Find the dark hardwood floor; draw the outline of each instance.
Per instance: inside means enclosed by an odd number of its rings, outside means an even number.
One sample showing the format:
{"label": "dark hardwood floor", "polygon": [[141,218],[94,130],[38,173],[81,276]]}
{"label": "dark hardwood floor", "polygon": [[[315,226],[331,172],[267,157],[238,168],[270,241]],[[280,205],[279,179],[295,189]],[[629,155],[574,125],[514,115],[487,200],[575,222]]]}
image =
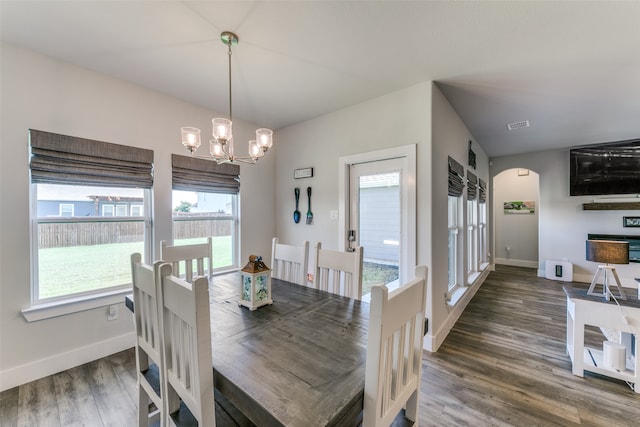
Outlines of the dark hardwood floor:
{"label": "dark hardwood floor", "polygon": [[[633,392],[625,382],[589,373],[583,378],[572,375],[571,362],[565,351],[566,329],[566,298],[561,287],[567,283],[537,278],[535,269],[501,266],[497,266],[479,290],[438,351],[424,354],[421,405],[421,425],[428,426],[640,426],[640,395]],[[586,335],[585,341],[602,346],[603,335],[593,327]],[[587,284],[572,284],[588,288]]]}
{"label": "dark hardwood floor", "polygon": [[[565,283],[536,278],[534,269],[498,266],[479,290],[437,353],[424,353],[420,426],[640,426],[640,395],[633,392],[626,383],[589,373],[583,379],[572,375],[570,361],[565,351],[566,301],[562,288]],[[0,393],[0,426],[134,426],[136,422],[135,355],[131,349]],[[594,329],[589,331],[588,341],[602,342],[602,335]]]}

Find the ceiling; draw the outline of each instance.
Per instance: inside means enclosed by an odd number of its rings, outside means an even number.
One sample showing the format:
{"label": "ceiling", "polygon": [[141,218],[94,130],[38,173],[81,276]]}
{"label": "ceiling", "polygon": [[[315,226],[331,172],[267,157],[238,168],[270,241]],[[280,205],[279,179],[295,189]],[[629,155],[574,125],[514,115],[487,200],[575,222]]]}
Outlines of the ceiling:
{"label": "ceiling", "polygon": [[[425,81],[436,81],[480,145],[492,157],[640,137],[640,1],[550,2],[528,1],[352,1],[247,2],[241,1],[0,1],[1,40],[161,92],[224,113],[228,112],[227,48],[220,40],[220,32],[230,29],[240,37],[233,51],[233,116],[276,130]],[[528,120],[529,128],[508,131],[506,124]]]}

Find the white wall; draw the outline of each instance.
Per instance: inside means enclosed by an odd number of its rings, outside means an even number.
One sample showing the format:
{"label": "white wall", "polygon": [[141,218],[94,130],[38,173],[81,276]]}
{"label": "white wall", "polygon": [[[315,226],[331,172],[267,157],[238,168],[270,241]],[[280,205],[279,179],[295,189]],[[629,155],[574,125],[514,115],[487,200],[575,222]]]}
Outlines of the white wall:
{"label": "white wall", "polygon": [[[283,243],[296,244],[308,239],[312,245],[320,240],[325,248],[341,249],[339,238],[339,219],[330,219],[330,211],[339,209],[339,157],[413,144],[417,144],[417,263],[429,266],[430,293],[428,304],[429,331],[425,341],[425,348],[434,352],[442,342],[471,297],[472,292],[452,310],[446,303],[444,296],[447,289],[447,156],[451,155],[463,164],[467,164],[468,141],[474,139],[438,88],[430,82],[425,82],[279,131],[276,176],[276,217],[277,235]],[[314,214],[314,224],[294,223],[292,217],[294,206],[293,188],[297,186],[301,187],[301,212],[306,210],[305,188],[310,185],[313,189],[312,206]],[[473,148],[477,155],[477,168],[474,172],[488,183],[488,157],[476,143]],[[296,180],[293,177],[293,169],[314,166],[314,178]]]}
{"label": "white wall", "polygon": [[[431,172],[433,179],[431,188],[419,190],[421,192],[430,191],[432,200],[431,211],[432,235],[431,280],[432,298],[430,302],[432,315],[430,331],[427,337],[430,341],[429,349],[436,350],[440,346],[468,303],[488,274],[488,270],[478,278],[456,305],[452,308],[447,302],[445,296],[448,290],[448,156],[450,156],[489,185],[488,157],[478,144],[450,104],[436,85],[434,85],[432,97],[432,155]],[[468,164],[469,141],[472,141],[472,149],[476,154],[477,169],[471,168]],[[466,267],[466,244],[462,250],[465,255],[463,262]],[[466,190],[463,195],[463,205],[466,206]],[[463,277],[460,283],[466,283],[468,277]],[[488,237],[493,232],[489,224]],[[462,229],[466,230],[466,219]],[[419,223],[424,219],[419,216]]]}
{"label": "white wall", "polygon": [[[276,221],[277,235],[282,243],[297,244],[308,239],[312,247],[319,240],[324,248],[340,250],[338,219],[330,219],[330,211],[339,209],[339,157],[410,144],[417,144],[417,153],[418,182],[423,185],[430,185],[430,155],[429,140],[430,118],[430,83],[424,83],[305,122],[278,131],[278,151],[276,171]],[[296,225],[293,220],[295,186],[301,188],[300,210],[304,217]],[[304,218],[307,207],[306,186],[312,186],[312,210],[314,214],[313,224],[307,225]],[[314,167],[314,178],[293,179],[294,168]],[[429,212],[428,198],[418,195],[418,211]],[[428,239],[428,228],[418,223],[418,234]],[[426,252],[418,247],[418,260],[426,260]]]}
{"label": "white wall", "polygon": [[[523,169],[509,169],[494,177],[492,187],[494,198],[493,211],[495,216],[493,221],[495,234],[494,260],[496,264],[502,264],[538,268],[538,247],[539,189],[539,177],[537,173]],[[535,214],[504,214],[504,203],[509,201],[535,201]],[[519,174],[518,171],[526,171],[528,175]]]}
{"label": "white wall", "polygon": [[[278,132],[279,145],[276,173],[276,213],[277,235],[282,243],[299,244],[304,240],[309,240],[312,247],[319,240],[325,248],[341,250],[343,246],[339,240],[339,219],[330,219],[330,211],[339,211],[339,158],[394,147],[416,144],[417,192],[417,263],[427,265],[431,271],[431,215],[432,209],[430,188],[432,184],[431,163],[431,82],[426,82],[289,127]],[[314,221],[312,225],[305,224],[304,218],[296,225],[291,217],[294,207],[294,189],[297,185],[301,188],[301,213],[306,211],[306,187],[311,186],[313,190],[312,203]],[[293,170],[301,167],[314,167],[314,178],[293,180]]]}
{"label": "white wall", "polygon": [[[208,130],[212,112],[176,99],[24,50],[3,44],[1,54],[1,152],[0,242],[0,390],[121,350],[133,344],[132,323],[122,306],[119,320],[107,322],[105,307],[27,324],[20,312],[30,304],[28,164],[27,129],[32,128],[86,138],[153,149],[155,153],[155,174],[154,195],[155,225],[154,238],[156,251],[160,240],[171,236],[170,154],[184,153],[179,141],[179,126],[189,125]],[[338,209],[338,157],[411,144],[417,145],[417,263],[427,265],[430,271],[429,334],[425,342],[426,349],[435,351],[465,307],[473,291],[452,310],[443,300],[446,288],[447,218],[447,154],[466,166],[468,143],[472,136],[436,86],[426,82],[278,131],[275,136],[275,146],[257,166],[241,166],[242,265],[248,254],[270,255],[270,239],[277,235],[283,243],[294,244],[306,239],[313,243],[320,240],[326,248],[339,248],[338,220],[330,220],[330,211]],[[294,186],[313,187],[314,224],[292,223]],[[475,175],[488,182],[488,160],[481,148],[474,144],[478,166]],[[255,126],[235,120],[234,133],[239,141],[248,140]],[[314,166],[314,178],[293,180],[293,169]],[[474,293],[481,281],[473,287]]]}
{"label": "white wall", "polygon": [[[0,390],[130,347],[134,344],[132,318],[121,304],[119,319],[107,322],[105,307],[29,323],[25,321],[20,311],[30,306],[30,273],[28,143],[28,128],[151,149],[155,152],[155,176],[153,206],[155,212],[154,237],[156,252],[161,239],[169,239],[171,235],[171,153],[186,154],[180,143],[179,127],[186,125],[197,126],[207,132],[213,112],[164,95],[6,44],[1,45],[1,98],[0,251]],[[270,152],[257,166],[241,166],[241,215],[243,226],[241,263],[252,253],[269,254],[270,240],[275,233],[274,206],[275,153]],[[235,120],[234,131],[239,141],[249,140],[255,126]]]}
{"label": "white wall", "polygon": [[[558,260],[566,258],[573,263],[573,280],[589,283],[596,271],[597,264],[585,260],[585,242],[589,233],[615,234],[639,234],[632,229],[622,227],[622,216],[637,216],[637,211],[616,210],[612,211],[584,211],[581,204],[593,201],[594,196],[569,196],[569,150],[554,150],[515,156],[509,156],[492,159],[491,175],[493,177],[505,170],[513,168],[525,168],[538,172],[540,185],[539,232],[539,276],[544,276],[544,260],[549,259]],[[640,276],[640,264],[632,263],[628,265],[615,266],[623,286],[638,289],[633,279]],[[622,195],[618,198],[630,197]]]}

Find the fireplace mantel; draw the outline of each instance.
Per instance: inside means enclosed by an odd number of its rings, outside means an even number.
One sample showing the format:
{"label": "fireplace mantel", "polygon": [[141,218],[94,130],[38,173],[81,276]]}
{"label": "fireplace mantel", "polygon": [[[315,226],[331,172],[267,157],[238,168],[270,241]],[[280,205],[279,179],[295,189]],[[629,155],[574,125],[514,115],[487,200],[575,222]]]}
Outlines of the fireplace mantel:
{"label": "fireplace mantel", "polygon": [[640,210],[640,202],[598,202],[596,203],[583,203],[583,210]]}

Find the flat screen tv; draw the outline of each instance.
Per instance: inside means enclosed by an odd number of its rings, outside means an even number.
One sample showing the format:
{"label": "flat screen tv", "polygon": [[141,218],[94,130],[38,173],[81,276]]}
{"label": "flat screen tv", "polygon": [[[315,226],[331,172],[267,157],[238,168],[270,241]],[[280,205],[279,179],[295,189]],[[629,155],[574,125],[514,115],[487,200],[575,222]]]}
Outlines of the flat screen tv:
{"label": "flat screen tv", "polygon": [[630,140],[604,144],[592,145],[570,149],[570,196],[640,194],[640,139]]}

